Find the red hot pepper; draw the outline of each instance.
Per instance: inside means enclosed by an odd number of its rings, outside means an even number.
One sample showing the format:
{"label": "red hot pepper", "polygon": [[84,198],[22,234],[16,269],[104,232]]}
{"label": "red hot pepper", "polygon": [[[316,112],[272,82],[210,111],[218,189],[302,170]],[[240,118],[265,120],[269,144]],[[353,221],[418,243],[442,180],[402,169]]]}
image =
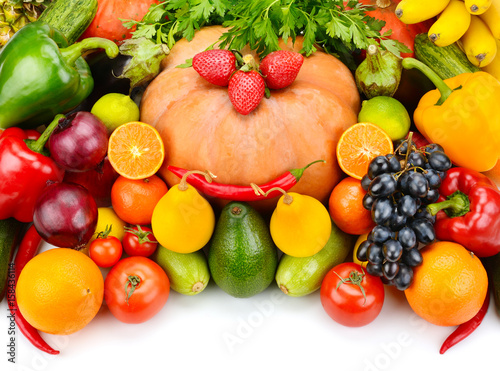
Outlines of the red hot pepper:
{"label": "red hot pepper", "polygon": [[[287,191],[298,182],[307,168],[313,164],[319,162],[326,162],[323,160],[318,160],[309,164],[302,168],[289,170],[282,175],[267,183],[257,186],[246,186],[208,182],[206,178],[202,175],[194,173],[189,175],[187,182],[203,194],[225,200],[240,201],[252,201],[261,200],[264,198],[270,198],[282,194],[279,190],[273,191],[264,197],[256,190],[259,188],[265,193],[273,188],[278,187],[285,191]],[[167,166],[170,171],[181,179],[189,170],[173,166]]]}
{"label": "red hot pepper", "polygon": [[500,192],[489,178],[482,174],[470,169],[458,167],[448,170],[446,177],[442,182],[440,189],[440,202],[426,206],[428,210],[432,215],[438,214],[434,225],[437,239],[452,241],[464,246],[479,257],[486,257],[494,255],[500,252]]}
{"label": "red hot pepper", "polygon": [[38,197],[48,182],[62,182],[64,175],[64,170],[57,166],[48,154],[44,146],[50,135],[57,125],[59,120],[64,115],[58,115],[37,140],[27,139],[29,134],[25,133],[26,139],[20,133],[9,135],[8,129],[3,132],[0,141],[0,219],[5,219],[12,217],[22,222],[31,222],[33,218],[34,205]]}
{"label": "red hot pepper", "polygon": [[[27,263],[37,252],[41,244],[42,239],[35,229],[34,225],[31,225],[25,234],[18,249],[14,262],[15,284],[17,284],[17,281],[22,270]],[[17,327],[34,346],[47,353],[55,355],[60,353],[49,346],[34,327],[30,325],[22,315],[18,308],[17,301],[14,294],[13,300],[8,296],[8,303],[10,311],[15,320]]]}

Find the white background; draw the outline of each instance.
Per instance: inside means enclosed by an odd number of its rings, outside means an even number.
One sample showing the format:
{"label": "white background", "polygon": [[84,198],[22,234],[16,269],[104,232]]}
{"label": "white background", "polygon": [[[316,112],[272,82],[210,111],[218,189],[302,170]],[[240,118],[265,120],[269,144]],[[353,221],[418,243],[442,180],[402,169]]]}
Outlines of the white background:
{"label": "white background", "polygon": [[[318,291],[306,297],[294,298],[284,295],[274,283],[262,293],[247,299],[232,298],[211,282],[204,292],[191,297],[172,292],[163,310],[147,323],[134,325],[121,323],[104,307],[87,327],[69,336],[41,334],[51,346],[62,351],[58,356],[51,356],[36,349],[17,330],[16,365],[9,364],[7,352],[9,319],[6,299],[0,305],[0,357],[0,370],[70,371],[89,370],[256,370],[301,370],[370,371],[387,370],[408,371],[445,368],[455,371],[488,368],[498,369],[500,334],[500,318],[496,313],[493,301],[481,326],[472,335],[442,355],[438,354],[441,344],[455,328],[435,326],[416,316],[407,303],[404,294],[391,287],[386,287],[385,302],[380,316],[369,325],[358,328],[344,327],[331,320],[322,307]],[[41,251],[51,247],[45,244]]]}

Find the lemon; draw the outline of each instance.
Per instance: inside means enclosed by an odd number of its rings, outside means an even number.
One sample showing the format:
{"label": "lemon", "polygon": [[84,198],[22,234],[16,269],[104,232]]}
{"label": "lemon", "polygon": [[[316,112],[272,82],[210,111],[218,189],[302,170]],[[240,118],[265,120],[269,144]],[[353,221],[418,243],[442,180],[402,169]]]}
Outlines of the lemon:
{"label": "lemon", "polygon": [[353,262],[358,264],[365,268],[368,262],[367,261],[361,262],[357,257],[357,251],[362,242],[366,241],[368,236],[368,233],[367,233],[359,236],[354,246],[353,253]]}
{"label": "lemon", "polygon": [[123,220],[120,219],[112,208],[102,207],[98,209],[98,218],[96,227],[95,232],[86,247],[90,246],[91,242],[95,239],[100,232],[104,232],[107,226],[111,226],[111,231],[108,236],[113,236],[117,238],[121,241],[123,239],[125,232],[124,228],[126,224]]}
{"label": "lemon", "polygon": [[110,133],[119,126],[126,123],[139,120],[140,116],[139,108],[135,102],[127,95],[119,93],[110,93],[101,97],[93,106],[91,110],[91,113],[97,116],[105,125]]}
{"label": "lemon", "polygon": [[358,116],[358,122],[370,122],[382,128],[389,136],[393,141],[403,139],[409,132],[411,121],[410,117],[404,105],[394,98],[386,96],[379,96],[363,101],[361,110]]}

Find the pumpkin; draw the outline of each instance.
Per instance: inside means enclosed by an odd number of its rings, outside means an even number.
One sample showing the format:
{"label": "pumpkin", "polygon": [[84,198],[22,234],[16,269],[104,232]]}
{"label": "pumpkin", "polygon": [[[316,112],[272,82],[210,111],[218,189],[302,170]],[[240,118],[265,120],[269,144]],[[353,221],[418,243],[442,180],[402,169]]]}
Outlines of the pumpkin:
{"label": "pumpkin", "polygon": [[131,37],[135,27],[129,29],[123,26],[121,19],[126,20],[130,20],[141,21],[144,16],[148,11],[151,5],[160,3],[158,0],[98,0],[98,6],[96,14],[94,18],[80,39],[91,37],[102,37],[113,41],[118,44]]}
{"label": "pumpkin", "polygon": [[[357,122],[357,117],[360,107],[360,98],[352,74],[346,66],[333,56],[319,51],[306,58],[294,83],[286,89],[272,90],[270,99],[264,99],[253,112],[245,116],[238,114],[229,100],[227,88],[210,84],[191,68],[175,68],[216,42],[225,30],[219,26],[201,28],[190,42],[184,39],[178,41],[163,62],[163,70],[149,85],[143,95],[140,108],[142,121],[153,125],[159,132],[165,144],[165,161],[159,173],[170,187],[179,182],[178,178],[166,169],[168,164],[193,170],[209,170],[217,176],[217,183],[248,185],[252,183],[260,184],[270,181],[291,169],[302,167],[315,160],[322,159],[327,162],[316,164],[307,169],[299,182],[291,189],[295,192],[306,194],[326,202],[331,191],[343,175],[336,161],[336,145],[340,136],[345,129]],[[279,197],[273,199],[253,202],[253,206],[264,212],[275,206]],[[294,46],[281,44],[282,49],[299,51],[303,41],[298,37]],[[226,202],[213,200],[215,204],[221,206]]]}

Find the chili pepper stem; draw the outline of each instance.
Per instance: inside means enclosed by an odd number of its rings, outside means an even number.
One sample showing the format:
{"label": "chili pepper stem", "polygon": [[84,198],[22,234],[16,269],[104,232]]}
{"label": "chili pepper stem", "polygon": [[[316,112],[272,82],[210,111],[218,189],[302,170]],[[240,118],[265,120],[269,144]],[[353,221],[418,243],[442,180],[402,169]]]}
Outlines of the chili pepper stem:
{"label": "chili pepper stem", "polygon": [[403,68],[407,69],[411,69],[415,68],[427,76],[440,92],[441,96],[436,105],[442,105],[451,94],[453,91],[433,70],[423,63],[413,58],[404,58],[402,62]]}
{"label": "chili pepper stem", "polygon": [[428,205],[427,204],[427,209],[430,214],[434,216],[441,210],[444,210],[447,215],[451,218],[463,216],[470,211],[470,201],[467,195],[461,191],[457,191],[452,194],[444,201]]}
{"label": "chili pepper stem", "polygon": [[316,160],[306,165],[305,167],[297,169],[293,169],[289,171],[296,179],[298,183],[299,179],[300,180],[305,170],[311,166],[312,165],[320,162],[325,163],[327,162],[324,160]]}
{"label": "chili pepper stem", "polygon": [[62,114],[57,114],[53,120],[36,141],[30,140],[25,140],[25,142],[29,148],[33,151],[39,153],[43,153],[44,147],[50,136],[55,129],[59,123],[59,121],[66,117]]}
{"label": "chili pepper stem", "polygon": [[112,59],[118,56],[119,50],[117,45],[113,41],[106,39],[98,37],[91,37],[82,40],[73,44],[66,48],[61,48],[60,51],[63,58],[68,65],[73,65],[77,59],[83,55],[86,52],[90,50],[103,49],[108,57]]}
{"label": "chili pepper stem", "polygon": [[192,174],[198,174],[203,175],[208,183],[211,183],[216,176],[208,170],[204,172],[197,170],[193,170],[186,172],[182,178],[178,186],[178,189],[182,191],[186,191],[188,188],[187,177]]}

